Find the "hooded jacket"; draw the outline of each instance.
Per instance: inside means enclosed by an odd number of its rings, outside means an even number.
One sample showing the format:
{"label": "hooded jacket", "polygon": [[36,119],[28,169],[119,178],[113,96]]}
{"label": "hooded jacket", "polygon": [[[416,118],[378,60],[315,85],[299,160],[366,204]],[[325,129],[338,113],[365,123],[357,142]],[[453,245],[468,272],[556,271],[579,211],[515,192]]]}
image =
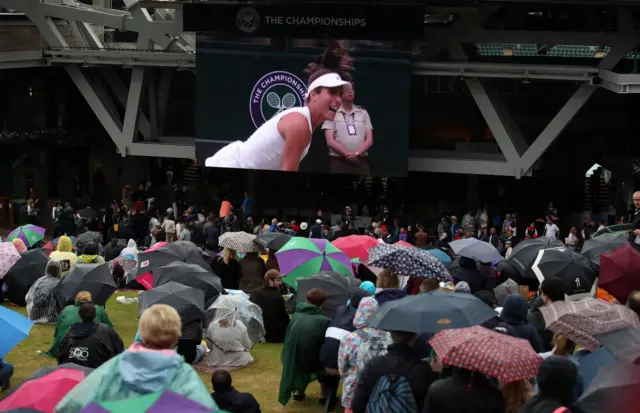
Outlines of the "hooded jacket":
{"label": "hooded jacket", "polygon": [[528,308],[527,304],[520,295],[513,294],[506,297],[503,305],[503,309],[501,315],[501,319],[507,324],[513,327],[516,332],[517,337],[528,340],[536,353],[540,353],[544,351],[541,341],[536,328],[527,323],[527,316]]}
{"label": "hooded jacket", "polygon": [[347,305],[339,307],[338,308],[325,334],[325,339],[320,354],[320,360],[326,368],[334,369],[338,369],[338,356],[341,340],[345,338],[348,334],[356,329],[354,325],[354,319],[359,305],[362,299],[370,295],[367,291],[359,288],[351,297]]}
{"label": "hooded jacket", "polygon": [[571,410],[573,406],[573,392],[578,372],[576,364],[568,358],[556,356],[552,356],[545,359],[540,368],[538,375],[538,381],[539,393],[526,402],[520,413],[553,413],[559,408],[564,407]]}
{"label": "hooded jacket", "polygon": [[467,282],[468,283],[472,294],[474,294],[482,289],[484,283],[482,277],[477,268],[476,262],[472,259],[465,257],[460,257],[459,262],[459,267],[456,267],[451,270],[451,274],[456,284],[461,281]]}
{"label": "hooded jacket", "polygon": [[543,346],[544,352],[550,351],[554,348],[552,343],[553,337],[553,332],[546,329],[546,324],[543,316],[539,309],[544,305],[544,301],[542,297],[538,295],[534,300],[530,310],[528,313],[527,318],[528,323],[535,327],[537,330]]}
{"label": "hooded jacket", "polygon": [[289,325],[282,350],[281,357],[283,365],[278,400],[283,405],[287,404],[294,391],[304,392],[311,381],[314,374],[324,368],[319,360],[319,353],[323,343],[326,330],[330,322],[329,319],[320,314],[320,307],[306,302],[297,303],[295,314]]}
{"label": "hooded jacket", "polygon": [[[56,358],[59,351],[60,344],[71,326],[82,321],[80,318],[78,308],[83,302],[77,302],[73,305],[69,305],[65,307],[58,318],[55,329],[54,336],[54,341],[51,347],[47,352],[47,354]],[[95,305],[96,315],[94,321],[97,323],[101,323],[111,327],[113,327],[106,313],[102,307],[98,305]]]}
{"label": "hooded jacket", "polygon": [[338,357],[338,369],[340,374],[343,379],[342,404],[345,407],[351,407],[353,394],[355,390],[357,377],[359,373],[357,360],[359,356],[364,356],[358,353],[362,351],[361,346],[366,336],[369,339],[374,336],[380,338],[386,349],[392,342],[388,332],[368,327],[368,320],[378,308],[378,304],[374,297],[366,297],[361,300],[354,318],[353,323],[356,331],[349,333],[341,342]]}
{"label": "hooded jacket", "polygon": [[109,401],[126,399],[157,392],[168,390],[178,393],[215,411],[217,407],[196,371],[190,366],[173,350],[152,350],[144,348],[141,344],[135,343],[128,350],[104,363],[70,391],[59,403],[54,410],[55,413],[76,413],[91,402]]}
{"label": "hooded jacket", "polygon": [[105,250],[105,256],[104,254],[105,261],[110,261],[120,256],[121,252],[123,248],[118,245],[118,240],[119,239],[115,238],[110,241]]}
{"label": "hooded jacket", "polygon": [[485,376],[462,369],[454,368],[451,376],[434,382],[428,390],[424,404],[423,413],[505,413],[505,404],[500,390]]}
{"label": "hooded jacket", "polygon": [[62,268],[62,276],[64,276],[68,273],[72,266],[77,263],[78,257],[72,251],[73,246],[70,238],[65,236],[60,236],[59,240],[55,251],[50,254],[50,259],[57,261],[61,264]]}
{"label": "hooded jacket", "polygon": [[112,328],[103,324],[91,321],[78,323],[71,326],[61,343],[57,356],[58,364],[71,363],[91,368],[97,368],[105,362],[124,351],[124,346],[121,338]]}

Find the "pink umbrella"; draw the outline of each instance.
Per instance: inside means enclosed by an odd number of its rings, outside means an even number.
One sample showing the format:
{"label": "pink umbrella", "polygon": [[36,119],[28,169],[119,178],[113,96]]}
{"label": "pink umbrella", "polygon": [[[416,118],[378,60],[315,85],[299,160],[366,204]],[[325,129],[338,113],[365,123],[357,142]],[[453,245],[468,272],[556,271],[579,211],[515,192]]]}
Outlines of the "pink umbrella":
{"label": "pink umbrella", "polygon": [[2,242],[0,245],[0,280],[4,277],[13,266],[21,257],[19,253],[16,248],[12,242]]}
{"label": "pink umbrella", "polygon": [[400,240],[393,244],[394,245],[410,248],[415,248],[415,246],[405,241]]}

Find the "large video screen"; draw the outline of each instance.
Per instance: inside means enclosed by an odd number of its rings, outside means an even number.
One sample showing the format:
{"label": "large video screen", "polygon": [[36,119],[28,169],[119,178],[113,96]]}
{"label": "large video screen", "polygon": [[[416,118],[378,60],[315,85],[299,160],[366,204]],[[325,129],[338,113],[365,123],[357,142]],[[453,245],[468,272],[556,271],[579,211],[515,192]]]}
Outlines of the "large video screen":
{"label": "large video screen", "polygon": [[[223,168],[339,173],[352,175],[403,176],[407,175],[410,115],[411,50],[368,50],[349,40],[338,40],[330,35],[353,37],[355,35],[402,37],[408,30],[399,30],[400,16],[406,17],[406,12],[393,11],[399,18],[390,17],[383,31],[374,33],[375,25],[385,23],[378,14],[363,9],[350,10],[346,5],[338,15],[329,8],[314,9],[245,7],[229,5],[220,10],[216,4],[217,13],[203,23],[203,18],[209,9],[200,8],[197,12],[185,9],[185,30],[197,30],[197,76],[196,151],[200,166]],[[275,51],[263,48],[221,45],[219,32],[245,36],[286,36],[286,41]],[[295,33],[300,36],[314,36],[316,40],[290,37]]]}

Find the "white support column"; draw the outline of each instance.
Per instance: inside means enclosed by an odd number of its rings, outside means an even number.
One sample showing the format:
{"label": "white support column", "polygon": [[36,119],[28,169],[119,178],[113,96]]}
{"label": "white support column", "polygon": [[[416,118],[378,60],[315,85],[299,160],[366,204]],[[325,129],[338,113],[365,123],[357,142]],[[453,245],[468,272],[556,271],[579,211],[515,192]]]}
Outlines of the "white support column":
{"label": "white support column", "polygon": [[111,116],[111,113],[107,109],[96,93],[92,85],[86,76],[78,66],[72,65],[67,65],[66,69],[70,76],[89,105],[92,109],[103,126],[117,147],[121,154],[126,154],[126,143],[123,138],[121,126],[119,120]]}
{"label": "white support column", "polygon": [[541,158],[546,151],[583,106],[597,87],[586,84],[582,84],[558,113],[541,133],[524,154],[519,162],[519,168],[524,175],[529,171],[536,161]]}
{"label": "white support column", "polygon": [[136,67],[132,69],[132,73],[124,119],[122,132],[123,138],[128,145],[136,140],[138,129],[138,124],[140,112],[140,104],[144,83],[144,79],[145,67]]}
{"label": "white support column", "polygon": [[494,93],[490,97],[480,80],[476,78],[467,78],[465,80],[470,91],[475,101],[497,142],[508,163],[514,166],[514,170],[518,163],[521,155],[526,149],[526,143],[519,130],[511,118],[501,98]]}
{"label": "white support column", "polygon": [[[128,91],[123,81],[113,68],[109,67],[105,67],[101,71],[108,85],[118,100],[122,107],[126,109],[127,105]],[[151,128],[149,120],[144,113],[140,113],[138,124],[139,131],[143,137],[149,139],[151,136]]]}

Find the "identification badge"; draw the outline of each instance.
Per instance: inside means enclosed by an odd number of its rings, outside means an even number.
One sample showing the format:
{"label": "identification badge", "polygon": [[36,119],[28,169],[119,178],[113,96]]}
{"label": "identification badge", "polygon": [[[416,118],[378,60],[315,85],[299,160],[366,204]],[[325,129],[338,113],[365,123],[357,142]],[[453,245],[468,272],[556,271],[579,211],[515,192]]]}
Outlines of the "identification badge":
{"label": "identification badge", "polygon": [[347,129],[348,133],[350,136],[354,136],[357,134],[355,125],[351,124],[347,124]]}

